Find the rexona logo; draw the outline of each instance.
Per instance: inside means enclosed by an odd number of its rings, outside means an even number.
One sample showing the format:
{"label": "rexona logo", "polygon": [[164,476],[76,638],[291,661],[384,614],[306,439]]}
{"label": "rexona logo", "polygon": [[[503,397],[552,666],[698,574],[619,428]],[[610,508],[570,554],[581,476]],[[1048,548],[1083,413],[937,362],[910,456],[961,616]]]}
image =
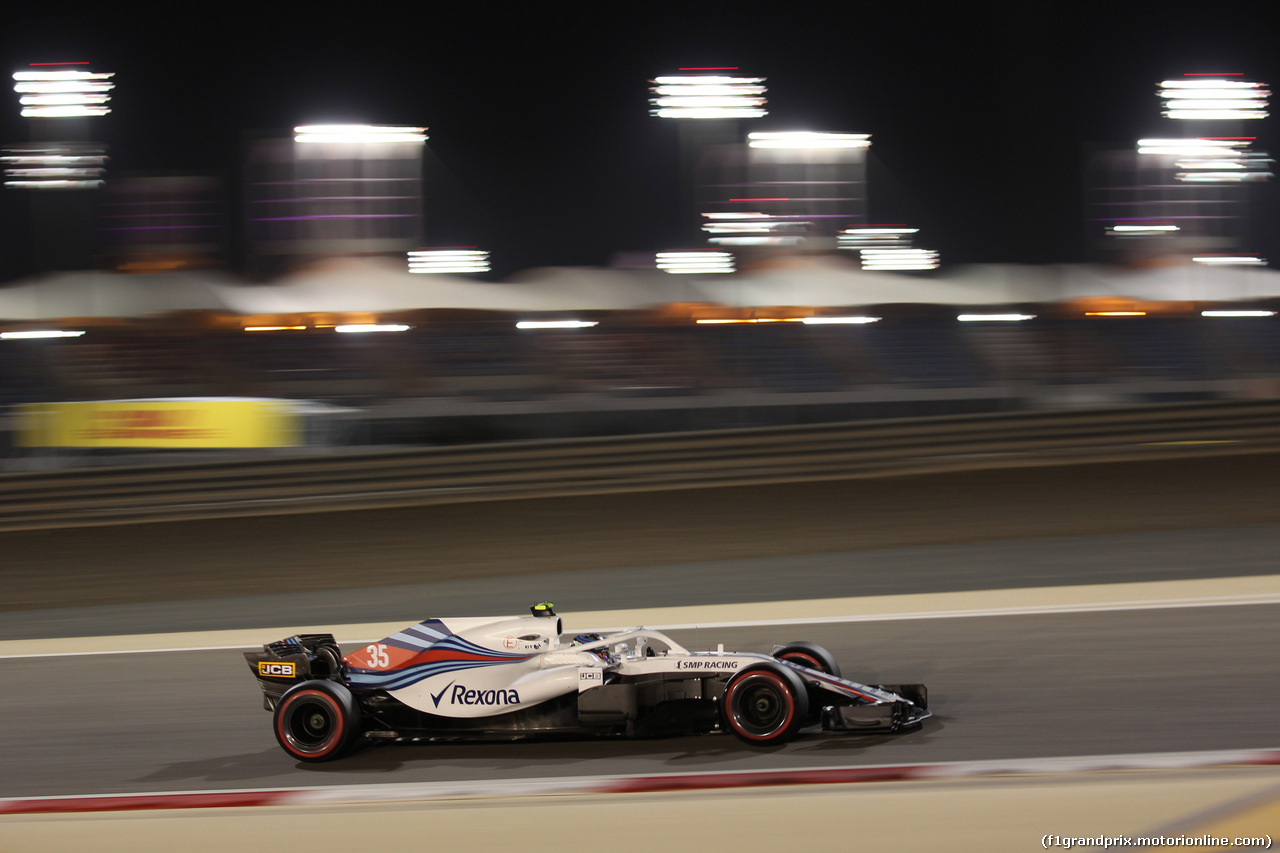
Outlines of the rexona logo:
{"label": "rexona logo", "polygon": [[258,673],[262,676],[283,677],[292,678],[296,677],[296,673],[295,664],[291,662],[279,663],[260,661],[258,664]]}
{"label": "rexona logo", "polygon": [[449,704],[472,706],[503,706],[520,703],[520,699],[517,691],[513,689],[498,689],[480,690],[472,689],[452,682],[438,693],[430,694],[434,704],[437,708],[447,692]]}

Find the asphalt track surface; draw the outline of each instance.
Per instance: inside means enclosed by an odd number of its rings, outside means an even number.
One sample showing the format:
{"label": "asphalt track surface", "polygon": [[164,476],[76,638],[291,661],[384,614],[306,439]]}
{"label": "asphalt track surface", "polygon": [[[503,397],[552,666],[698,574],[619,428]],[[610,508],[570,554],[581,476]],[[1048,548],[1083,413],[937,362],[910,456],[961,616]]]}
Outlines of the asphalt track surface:
{"label": "asphalt track surface", "polygon": [[[4,536],[12,596],[0,618],[0,639],[262,626],[292,622],[389,620],[515,611],[542,597],[557,599],[566,615],[575,610],[1272,574],[1280,544],[1274,456],[1032,469],[825,484],[500,504],[367,514],[154,525]],[[833,650],[850,677],[869,682],[925,681],[937,716],[919,732],[887,737],[805,736],[783,747],[759,751],[722,735],[658,740],[373,747],[335,764],[306,766],[293,763],[276,746],[256,687],[237,651],[213,651],[0,660],[0,797],[629,773],[688,772],[1094,754],[1276,747],[1280,737],[1280,605],[1261,605],[720,630],[713,636],[673,632],[688,645],[756,649],[803,637]]]}
{"label": "asphalt track surface", "polygon": [[917,732],[889,736],[807,735],[775,749],[753,749],[724,734],[666,739],[483,744],[381,745],[325,765],[297,765],[277,747],[256,686],[242,659],[234,650],[0,660],[3,773],[0,796],[19,796],[494,779],[539,776],[751,770],[1244,748],[1275,746],[1280,702],[1280,604],[1167,610],[1068,614],[717,630],[712,638],[693,631],[672,632],[683,643],[766,650],[775,642],[804,638],[829,646],[851,677],[871,682],[926,681],[936,716]]}

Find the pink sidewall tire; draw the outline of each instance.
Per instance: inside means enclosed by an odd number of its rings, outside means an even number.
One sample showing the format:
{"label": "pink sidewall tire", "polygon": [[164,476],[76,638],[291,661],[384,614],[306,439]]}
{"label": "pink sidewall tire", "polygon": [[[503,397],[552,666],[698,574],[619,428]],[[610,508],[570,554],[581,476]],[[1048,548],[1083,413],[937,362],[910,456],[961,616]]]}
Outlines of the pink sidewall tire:
{"label": "pink sidewall tire", "polygon": [[316,762],[332,760],[344,754],[359,734],[360,715],[350,690],[342,684],[327,680],[309,680],[296,685],[284,694],[277,705],[273,719],[273,729],[280,746],[291,756],[301,761]]}
{"label": "pink sidewall tire", "polygon": [[837,677],[841,677],[841,670],[833,655],[825,648],[814,643],[802,642],[790,643],[775,650],[772,654],[775,658]]}
{"label": "pink sidewall tire", "polygon": [[805,722],[808,716],[808,694],[803,682],[792,670],[776,664],[757,665],[737,674],[727,685],[722,700],[722,721],[725,728],[746,743],[759,746],[770,746],[780,744],[791,738]]}

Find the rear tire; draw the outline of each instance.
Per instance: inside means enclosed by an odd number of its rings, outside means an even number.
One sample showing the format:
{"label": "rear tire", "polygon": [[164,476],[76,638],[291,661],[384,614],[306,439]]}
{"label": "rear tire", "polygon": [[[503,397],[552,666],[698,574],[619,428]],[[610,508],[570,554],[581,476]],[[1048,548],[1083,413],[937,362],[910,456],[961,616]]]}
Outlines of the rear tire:
{"label": "rear tire", "polygon": [[772,655],[774,658],[840,678],[841,670],[833,655],[823,647],[816,644],[805,642],[798,642],[785,645],[775,650]]}
{"label": "rear tire", "polygon": [[805,722],[808,714],[808,695],[804,683],[795,672],[775,664],[763,664],[738,673],[726,686],[721,707],[724,727],[744,742],[754,745],[772,745],[782,743],[791,738]]}
{"label": "rear tire", "polygon": [[289,754],[300,761],[317,762],[332,760],[343,754],[359,733],[360,715],[353,696],[347,687],[334,681],[316,679],[303,682],[285,692],[278,703],[273,718],[273,728],[280,746]]}

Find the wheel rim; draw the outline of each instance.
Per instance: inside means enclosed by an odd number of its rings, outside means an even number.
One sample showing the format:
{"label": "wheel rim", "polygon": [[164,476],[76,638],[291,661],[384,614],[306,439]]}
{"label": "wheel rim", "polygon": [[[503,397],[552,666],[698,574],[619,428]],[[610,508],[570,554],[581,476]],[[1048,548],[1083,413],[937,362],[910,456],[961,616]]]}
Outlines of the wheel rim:
{"label": "wheel rim", "polygon": [[730,720],[735,729],[744,736],[754,739],[767,739],[785,730],[794,718],[794,701],[781,679],[773,672],[748,673],[733,685],[729,708]]}
{"label": "wheel rim", "polygon": [[291,748],[300,753],[311,755],[325,753],[335,743],[341,731],[342,724],[338,709],[321,694],[308,694],[299,697],[287,708],[282,721],[281,733]]}

